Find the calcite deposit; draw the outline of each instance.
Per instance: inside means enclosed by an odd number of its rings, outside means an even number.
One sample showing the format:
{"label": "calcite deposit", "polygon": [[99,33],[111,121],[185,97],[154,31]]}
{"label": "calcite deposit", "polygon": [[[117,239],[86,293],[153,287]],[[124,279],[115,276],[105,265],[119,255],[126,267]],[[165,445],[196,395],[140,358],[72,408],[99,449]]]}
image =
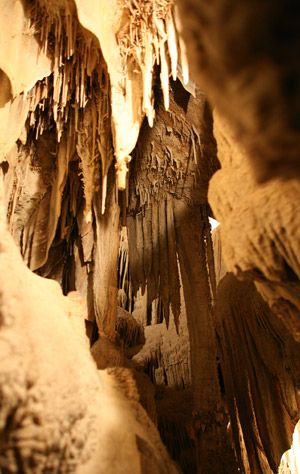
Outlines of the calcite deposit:
{"label": "calcite deposit", "polygon": [[[299,220],[300,80],[299,46],[300,6],[281,0],[176,0],[0,0],[0,467],[1,473],[19,473],[146,474],[192,473],[299,474],[300,224]],[[222,224],[212,235],[209,219],[213,217]]]}

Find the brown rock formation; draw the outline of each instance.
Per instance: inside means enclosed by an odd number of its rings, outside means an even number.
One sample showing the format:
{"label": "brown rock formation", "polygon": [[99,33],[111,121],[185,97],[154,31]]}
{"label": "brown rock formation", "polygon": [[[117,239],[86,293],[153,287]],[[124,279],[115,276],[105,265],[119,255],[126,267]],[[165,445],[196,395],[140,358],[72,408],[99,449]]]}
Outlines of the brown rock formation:
{"label": "brown rock formation", "polygon": [[[293,449],[279,463],[282,453],[291,446],[293,429],[299,417],[300,268],[299,203],[299,49],[300,7],[278,0],[210,0],[177,0],[123,0],[7,0],[1,2],[0,27],[0,393],[0,472],[157,473],[177,472],[155,428],[138,401],[146,408],[175,458],[187,473],[276,472],[280,463],[280,474],[298,474],[297,446],[300,438],[295,430]],[[222,223],[215,244],[217,271],[224,260],[230,275],[215,271],[209,219],[212,214]],[[84,334],[84,318],[99,369],[98,374]],[[196,84],[189,79],[187,56]],[[157,417],[153,396],[159,397]],[[143,371],[152,375],[153,387]]]}

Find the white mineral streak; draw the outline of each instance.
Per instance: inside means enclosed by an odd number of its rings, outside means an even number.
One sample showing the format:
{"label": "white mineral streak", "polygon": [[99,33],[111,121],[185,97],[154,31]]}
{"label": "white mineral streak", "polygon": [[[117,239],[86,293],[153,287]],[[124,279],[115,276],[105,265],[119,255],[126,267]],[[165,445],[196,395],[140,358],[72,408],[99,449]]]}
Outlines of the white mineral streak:
{"label": "white mineral streak", "polygon": [[152,127],[155,114],[152,93],[152,77],[153,63],[154,53],[152,43],[152,34],[148,31],[146,35],[145,48],[145,52],[143,64],[141,64],[142,71],[143,77],[143,109],[148,119],[149,126]]}
{"label": "white mineral streak", "polygon": [[166,110],[170,109],[169,108],[169,71],[168,64],[166,60],[165,51],[165,43],[163,43],[160,48],[161,69],[160,76],[161,84],[163,92],[164,98],[164,105]]}
{"label": "white mineral streak", "polygon": [[107,189],[107,173],[106,173],[103,178],[102,183],[102,202],[101,213],[104,214],[105,210],[106,197]]}

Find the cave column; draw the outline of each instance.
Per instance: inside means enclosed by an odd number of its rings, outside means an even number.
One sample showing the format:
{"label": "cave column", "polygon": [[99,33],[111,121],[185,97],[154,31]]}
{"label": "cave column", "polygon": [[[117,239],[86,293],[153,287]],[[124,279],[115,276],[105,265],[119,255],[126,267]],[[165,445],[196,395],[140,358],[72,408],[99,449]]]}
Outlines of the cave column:
{"label": "cave column", "polygon": [[[198,456],[198,473],[211,472],[218,472],[211,470],[211,458],[215,457],[219,426],[218,417],[220,410],[220,394],[217,371],[215,334],[213,329],[211,301],[207,267],[207,263],[203,228],[204,224],[200,212],[200,208],[190,208],[178,200],[175,205],[175,217],[179,259],[186,307],[190,340],[192,380],[194,399],[193,421],[190,427],[190,436],[195,440]],[[217,465],[214,458],[212,465]]]}
{"label": "cave column", "polygon": [[94,210],[96,219],[96,236],[97,242],[95,254],[94,280],[93,284],[94,302],[94,308],[99,334],[114,340],[115,336],[115,326],[118,296],[118,286],[117,275],[119,248],[119,221],[120,209],[116,197],[115,182],[114,177],[111,172],[108,177],[108,181],[109,179],[105,214],[101,214],[101,195],[100,191],[96,192],[94,196]]}

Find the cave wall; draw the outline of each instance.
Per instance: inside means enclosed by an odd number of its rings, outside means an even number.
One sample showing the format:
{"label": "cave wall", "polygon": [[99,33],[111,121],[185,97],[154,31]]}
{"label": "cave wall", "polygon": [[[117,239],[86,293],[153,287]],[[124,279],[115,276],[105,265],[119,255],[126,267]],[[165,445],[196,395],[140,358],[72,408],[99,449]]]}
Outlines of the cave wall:
{"label": "cave wall", "polygon": [[[176,57],[173,74],[176,78],[177,55],[180,51],[170,2],[165,6],[169,13],[168,27],[173,33],[173,41],[166,42],[165,25],[158,14],[151,41],[157,45],[160,37],[160,51],[148,50],[146,70],[142,72],[138,60],[142,63],[145,38],[141,38],[140,57],[127,60],[137,83],[142,87],[141,97],[131,95],[126,76],[126,60],[118,45],[114,48],[117,54],[109,69],[102,55],[115,44],[115,22],[117,13],[122,21],[122,41],[126,41],[130,23],[129,8],[117,8],[99,48],[97,31],[84,29],[76,14],[85,25],[88,4],[69,2],[42,2],[3,2],[1,18],[4,33],[1,37],[1,291],[1,445],[0,461],[3,472],[146,472],[179,472],[162,444],[157,430],[139,404],[135,381],[130,372],[97,373],[84,332],[83,320],[70,325],[69,317],[74,311],[96,321],[99,333],[107,339],[114,340],[118,293],[117,272],[119,245],[119,218],[118,187],[122,189],[129,153],[134,146],[145,112],[153,120],[151,80],[153,64],[159,59],[165,66],[164,87],[168,92],[168,66],[164,58],[169,44]],[[86,307],[74,308],[63,295],[77,289]],[[124,133],[124,118],[132,114],[133,134]],[[8,234],[5,222],[5,214],[14,242]],[[126,98],[119,86],[120,81],[125,84]],[[140,24],[135,24],[137,38],[140,34]],[[116,174],[112,162],[114,155],[117,162]],[[57,280],[61,289],[49,279]],[[4,272],[7,264],[11,273]],[[152,21],[151,11],[147,17]]]}
{"label": "cave wall", "polygon": [[[146,291],[148,308],[157,297],[161,297],[167,327],[170,313],[178,330],[180,317],[180,287],[182,283],[190,340],[194,414],[188,432],[197,447],[198,472],[224,472],[222,449],[227,421],[218,380],[216,359],[218,352],[215,328],[224,352],[231,351],[242,333],[244,343],[222,360],[237,451],[241,430],[250,429],[244,439],[248,460],[238,453],[245,470],[275,472],[281,455],[291,441],[291,433],[298,416],[296,395],[299,384],[298,352],[299,334],[299,238],[298,223],[299,167],[298,163],[299,137],[298,44],[299,10],[296,5],[287,12],[283,3],[218,0],[210,3],[187,0],[178,1],[181,17],[171,1],[160,2],[155,11],[151,2],[94,2],[73,1],[41,2],[2,2],[0,55],[0,155],[3,204],[2,217],[7,214],[8,226],[25,264],[38,275],[29,274],[2,224],[3,275],[9,263],[14,274],[3,280],[1,299],[1,336],[5,358],[11,359],[13,375],[20,360],[18,348],[24,341],[38,353],[46,348],[47,330],[55,354],[56,330],[73,334],[66,320],[66,300],[56,288],[60,319],[50,325],[52,315],[44,308],[25,317],[16,343],[9,347],[20,318],[18,310],[28,291],[28,304],[54,298],[41,276],[56,280],[65,294],[76,289],[84,300],[85,314],[108,344],[114,344],[117,311],[120,220],[129,230],[129,271],[133,294]],[[49,393],[39,387],[53,384],[54,369],[43,379],[30,373],[32,353],[27,352],[18,378],[24,384],[11,395],[6,364],[1,365],[4,410],[1,414],[5,450],[1,458],[3,469],[35,470],[45,459],[45,440],[42,435],[40,448],[32,444],[30,430],[23,435],[23,422],[47,428],[47,422],[27,412],[33,382],[48,416],[60,427],[60,418],[53,416]],[[100,451],[88,444],[102,440],[109,455],[115,455],[106,438],[107,432],[98,426],[91,440],[77,441],[72,406],[67,417],[75,432],[74,437],[62,423],[64,442],[57,447],[57,432],[53,439],[49,469],[93,470]],[[248,296],[260,291],[259,310],[242,319],[229,290],[218,300],[208,216],[213,214],[221,223],[222,252],[228,270],[246,283],[240,285]],[[118,423],[113,432],[126,438],[125,447],[133,441],[134,448],[127,459],[126,448],[112,469],[144,473],[149,456],[147,433],[125,436]],[[91,384],[83,379],[82,397],[87,405],[81,420],[84,430],[100,404],[103,412],[110,395],[98,399],[100,384],[86,347],[77,350],[91,374]],[[63,360],[62,373],[70,371],[69,379],[57,381],[66,389],[62,411],[79,389],[77,372],[69,369],[71,352],[62,341],[62,354],[54,357],[54,368]],[[156,452],[152,472],[171,472],[171,462],[151,427],[153,440],[150,451]],[[231,381],[239,359],[247,359],[251,368],[236,386]],[[127,425],[133,422],[124,398],[119,393],[115,407],[122,406]],[[6,283],[16,278],[22,290],[19,296]],[[36,370],[40,373],[51,358],[47,352]],[[66,447],[73,444],[76,448],[73,467]],[[188,78],[187,54],[197,86]],[[123,377],[122,371],[115,373],[112,392]],[[245,393],[246,404],[239,404],[246,383],[251,389]],[[86,403],[90,391],[97,400],[96,405]],[[99,471],[107,469],[112,458],[107,457]],[[103,374],[99,376],[105,386],[112,379]],[[276,354],[279,363],[275,367],[269,353]],[[274,350],[260,342],[266,336]],[[60,468],[57,453],[65,451]],[[6,258],[11,252],[18,264]],[[41,288],[30,296],[31,286]],[[77,345],[70,334],[70,347]],[[212,108],[198,86],[204,89]],[[24,306],[24,314],[30,314],[30,307]],[[268,408],[266,414],[261,409],[265,402]],[[268,389],[260,395],[264,383]]]}
{"label": "cave wall", "polygon": [[[286,10],[284,2],[241,2],[237,5],[229,0],[208,3],[191,0],[178,2],[181,10],[192,73],[206,93],[214,109],[214,135],[216,139],[221,166],[210,182],[208,198],[215,216],[221,223],[222,250],[227,269],[246,285],[255,284],[266,304],[267,311],[272,310],[278,319],[276,324],[270,315],[267,320],[275,341],[277,332],[281,334],[281,344],[292,349],[293,355],[288,356],[289,362],[283,368],[280,378],[268,358],[273,352],[265,343],[263,349],[265,369],[258,370],[259,362],[251,362],[256,372],[254,384],[259,387],[259,396],[252,399],[250,403],[269,404],[263,402],[265,396],[264,385],[259,383],[257,377],[265,370],[277,377],[281,392],[298,395],[298,360],[299,310],[298,301],[299,285],[298,264],[299,245],[298,204],[299,168],[299,124],[296,118],[299,108],[299,89],[293,86],[299,80],[299,62],[297,53],[299,46],[299,11],[297,7]],[[277,446],[277,460],[271,453],[281,437],[274,435],[262,442],[266,449],[269,466],[258,467],[260,451],[255,447],[255,458],[248,459],[250,472],[269,471],[276,472],[280,456],[285,448]],[[237,293],[229,305],[230,309],[223,324],[234,325],[235,305],[239,299]],[[237,324],[253,320],[247,314],[249,304],[245,294],[243,316],[236,319]],[[284,405],[295,424],[298,417],[297,402],[290,412],[291,405],[285,400]],[[238,358],[247,357],[247,352],[251,346],[249,341],[237,346],[241,352]],[[283,435],[286,415],[273,407],[276,416],[282,419],[279,429]],[[230,285],[223,283],[222,294],[229,299],[231,294]],[[286,432],[285,447],[291,442],[292,424]],[[239,374],[233,363],[230,369],[236,392],[237,388],[234,374]],[[257,414],[257,435],[262,436],[260,424],[263,415]],[[217,301],[218,312],[225,311],[223,297]],[[259,353],[259,335],[255,334],[251,339]],[[292,374],[291,388],[287,389],[286,377]],[[243,330],[235,333],[232,349]],[[287,350],[280,348],[282,361]],[[242,284],[237,281],[234,285],[242,291]],[[220,342],[226,345],[223,332]],[[272,423],[271,412],[266,423]],[[296,368],[290,372],[289,364]],[[261,308],[261,319],[265,311]],[[276,388],[270,388],[273,395]],[[243,386],[250,382],[245,380]]]}
{"label": "cave wall", "polygon": [[[257,291],[253,283],[248,281],[238,281],[233,274],[229,273],[219,283],[217,304],[215,309],[217,334],[221,351],[221,364],[227,402],[230,413],[231,427],[235,437],[241,460],[243,453],[238,441],[242,436],[247,454],[247,462],[241,462],[245,472],[277,472],[282,454],[291,447],[293,431],[298,418],[299,408],[299,398],[297,390],[299,346],[285,328],[277,315],[273,313]],[[258,451],[257,446],[262,447]]]}

